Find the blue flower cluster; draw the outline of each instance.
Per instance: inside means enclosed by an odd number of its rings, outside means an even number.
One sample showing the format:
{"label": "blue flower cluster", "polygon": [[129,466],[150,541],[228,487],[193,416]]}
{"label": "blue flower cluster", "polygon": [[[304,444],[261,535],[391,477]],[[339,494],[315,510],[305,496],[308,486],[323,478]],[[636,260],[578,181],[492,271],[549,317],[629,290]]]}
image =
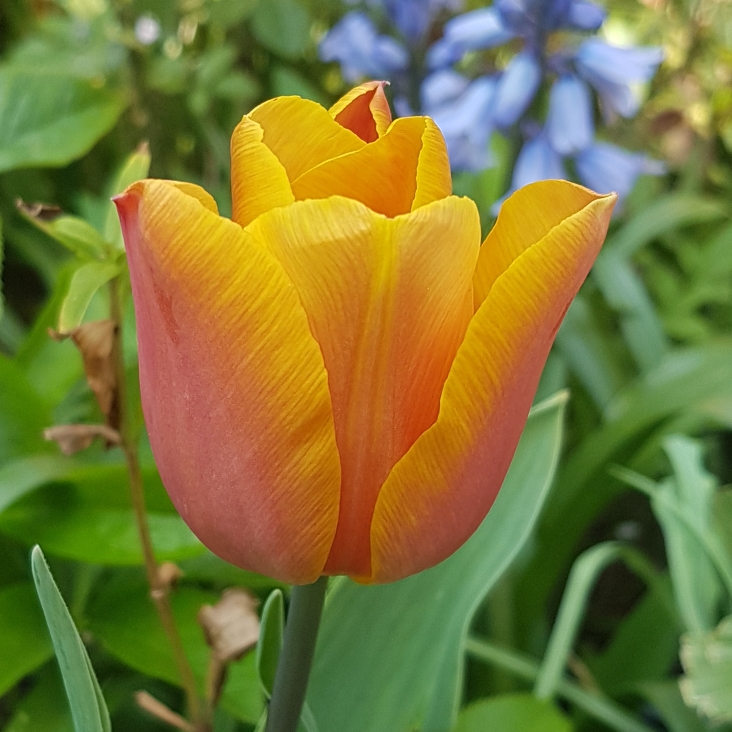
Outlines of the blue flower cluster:
{"label": "blue flower cluster", "polygon": [[[479,171],[492,164],[488,141],[495,130],[507,134],[519,129],[524,141],[513,169],[512,190],[539,179],[568,177],[565,165],[569,160],[580,182],[600,192],[616,191],[623,197],[629,193],[640,173],[661,174],[665,166],[644,156],[595,139],[595,96],[606,124],[619,117],[633,118],[640,106],[635,86],[652,78],[663,58],[661,48],[620,48],[594,37],[548,52],[548,37],[557,31],[593,34],[605,21],[605,11],[588,0],[495,0],[492,6],[466,12],[446,20],[441,38],[430,44],[430,34],[439,16],[460,9],[460,0],[366,0],[362,9],[351,10],[327,33],[320,46],[322,60],[339,62],[345,78],[353,83],[365,77],[388,79],[394,83],[396,111],[408,115],[417,107],[436,120],[446,140],[453,169]],[[519,40],[520,49],[503,70],[469,78],[453,68],[468,54]],[[532,109],[543,83],[549,85],[546,118],[542,124],[531,116]],[[377,11],[388,34],[380,31],[368,11]]]}

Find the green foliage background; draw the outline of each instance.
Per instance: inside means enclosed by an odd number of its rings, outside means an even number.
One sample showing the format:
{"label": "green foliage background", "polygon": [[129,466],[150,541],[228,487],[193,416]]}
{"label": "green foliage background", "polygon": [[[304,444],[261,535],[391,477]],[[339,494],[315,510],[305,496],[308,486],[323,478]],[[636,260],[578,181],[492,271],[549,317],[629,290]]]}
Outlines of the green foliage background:
{"label": "green foliage background", "polygon": [[[617,37],[664,44],[666,59],[639,119],[608,129],[607,136],[636,149],[645,147],[669,162],[669,176],[641,180],[614,225],[590,278],[568,313],[542,380],[538,401],[500,500],[474,538],[451,559],[431,571],[388,587],[362,588],[338,579],[330,589],[304,726],[326,732],[628,731],[698,732],[732,720],[732,490],[732,134],[732,12],[728,3],[706,0],[640,4],[632,0],[612,0],[608,28]],[[337,70],[317,60],[317,40],[345,10],[338,0],[5,0],[0,18],[0,214],[3,224],[0,354],[0,728],[6,732],[68,732],[73,722],[31,573],[29,549],[40,543],[99,679],[114,729],[144,732],[169,728],[135,706],[132,693],[143,688],[176,712],[185,710],[178,671],[148,594],[122,454],[98,445],[67,458],[41,436],[51,424],[100,423],[102,416],[85,379],[80,356],[70,341],[56,342],[46,332],[109,316],[108,282],[125,274],[120,235],[109,197],[123,181],[149,175],[200,183],[214,195],[223,214],[230,210],[228,140],[231,129],[254,104],[273,95],[296,94],[328,104],[346,88]],[[230,567],[205,550],[178,517],[165,493],[143,435],[140,444],[148,516],[157,559],[175,561],[185,573],[171,597],[183,642],[199,684],[204,684],[210,654],[195,616],[228,586],[247,587],[264,601],[277,583]],[[252,730],[265,704],[254,652],[232,664],[213,727],[218,732]],[[506,187],[508,153],[496,169],[456,178],[456,190],[474,196],[488,227],[490,206]],[[137,360],[131,307],[124,313],[124,358],[130,383],[134,385]],[[17,209],[17,200],[58,206],[64,215],[32,222]],[[144,46],[135,35],[135,22],[149,13],[159,21],[159,38]],[[32,567],[52,606],[56,601],[37,556]],[[139,406],[132,388],[129,407],[140,428]]]}

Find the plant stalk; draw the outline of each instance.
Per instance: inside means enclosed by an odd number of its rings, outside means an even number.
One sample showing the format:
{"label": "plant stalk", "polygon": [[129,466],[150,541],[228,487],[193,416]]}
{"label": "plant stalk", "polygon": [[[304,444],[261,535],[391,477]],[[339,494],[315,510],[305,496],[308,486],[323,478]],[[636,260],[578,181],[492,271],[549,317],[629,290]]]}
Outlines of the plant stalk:
{"label": "plant stalk", "polygon": [[312,584],[296,586],[292,589],[290,605],[281,652],[279,658],[269,707],[265,732],[296,732],[304,703],[324,602],[328,578],[324,576]]}
{"label": "plant stalk", "polygon": [[207,729],[193,671],[185,652],[172,610],[169,585],[161,578],[154,552],[146,510],[142,476],[139,462],[136,437],[131,434],[126,405],[126,380],[122,344],[122,309],[119,277],[115,277],[110,284],[110,315],[116,326],[113,354],[117,395],[119,429],[121,444],[128,470],[131,501],[142,549],[146,574],[152,600],[171,648],[186,696],[189,715],[196,730],[203,732]]}

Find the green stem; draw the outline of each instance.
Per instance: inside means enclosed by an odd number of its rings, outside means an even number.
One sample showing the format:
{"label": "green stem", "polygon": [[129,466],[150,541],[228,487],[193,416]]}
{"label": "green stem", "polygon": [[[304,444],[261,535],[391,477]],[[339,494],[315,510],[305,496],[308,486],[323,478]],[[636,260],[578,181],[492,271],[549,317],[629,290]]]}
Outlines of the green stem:
{"label": "green stem", "polygon": [[305,698],[325,596],[328,577],[322,577],[312,584],[293,587],[282,647],[277,665],[265,732],[296,732]]}

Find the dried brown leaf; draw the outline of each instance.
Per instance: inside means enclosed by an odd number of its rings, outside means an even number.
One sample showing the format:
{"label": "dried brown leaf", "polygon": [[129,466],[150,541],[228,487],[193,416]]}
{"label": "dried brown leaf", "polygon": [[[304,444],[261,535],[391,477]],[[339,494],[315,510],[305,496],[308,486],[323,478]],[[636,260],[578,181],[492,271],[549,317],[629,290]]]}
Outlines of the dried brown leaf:
{"label": "dried brown leaf", "polygon": [[212,649],[213,653],[221,662],[226,663],[239,659],[249,650],[256,645],[259,635],[259,620],[256,610],[258,600],[245,590],[236,587],[225,590],[220,601],[214,606],[206,605],[201,608],[198,617],[199,623],[203,628],[207,643]]}
{"label": "dried brown leaf", "polygon": [[71,424],[67,425],[57,425],[46,429],[43,433],[44,439],[56,442],[63,454],[68,455],[74,454],[89,447],[96,438],[103,438],[108,445],[118,445],[121,441],[119,433],[107,425],[85,424]]}
{"label": "dried brown leaf", "polygon": [[27,204],[20,199],[16,199],[16,208],[23,214],[30,218],[45,222],[50,222],[62,214],[62,210],[58,206],[40,203]]}

